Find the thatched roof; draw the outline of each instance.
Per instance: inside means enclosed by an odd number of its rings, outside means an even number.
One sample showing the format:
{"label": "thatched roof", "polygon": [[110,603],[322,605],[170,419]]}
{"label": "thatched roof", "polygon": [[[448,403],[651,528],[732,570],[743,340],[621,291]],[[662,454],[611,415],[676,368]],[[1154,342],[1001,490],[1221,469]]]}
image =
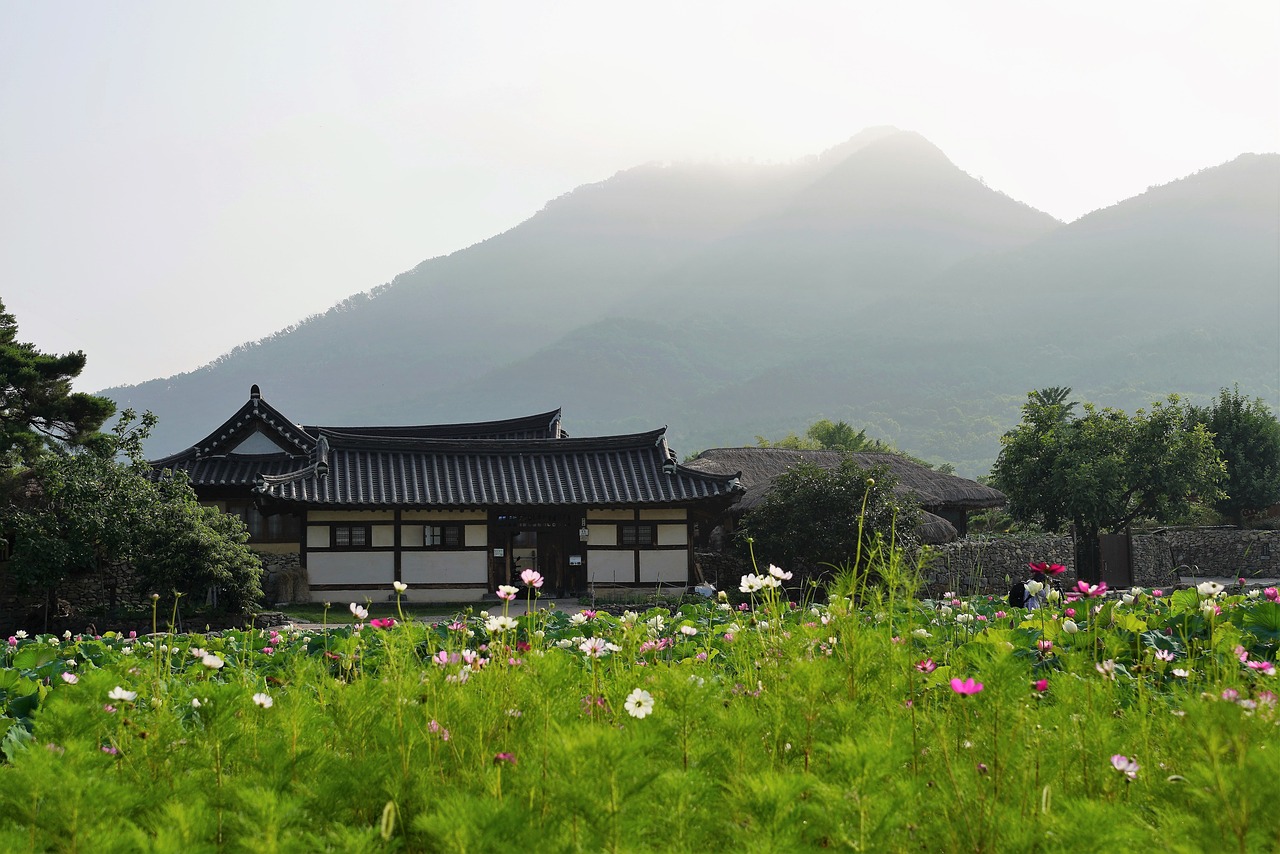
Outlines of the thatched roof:
{"label": "thatched roof", "polygon": [[896,492],[911,497],[927,511],[943,509],[976,509],[1002,506],[1006,497],[999,491],[971,480],[933,470],[897,454],[882,452],[851,453],[827,450],[799,450],[776,448],[743,447],[710,449],[684,465],[712,474],[732,474],[740,471],[740,481],[745,490],[734,509],[745,511],[758,504],[771,489],[773,479],[803,461],[825,469],[836,469],[849,456],[862,468],[884,465],[897,481]]}
{"label": "thatched roof", "polygon": [[923,544],[930,545],[939,545],[957,540],[959,536],[957,529],[947,520],[926,511],[921,511],[920,522],[914,530],[915,537]]}
{"label": "thatched roof", "polygon": [[921,543],[936,544],[951,542],[959,537],[952,523],[930,511],[949,509],[966,510],[1002,506],[1005,502],[1004,493],[971,480],[936,471],[897,454],[878,452],[850,453],[840,451],[745,447],[710,449],[687,463],[686,467],[721,475],[740,473],[740,481],[745,491],[733,507],[735,513],[745,512],[760,503],[771,489],[775,478],[799,463],[809,463],[825,469],[836,469],[849,456],[862,468],[884,465],[897,481],[895,492],[916,501],[923,509],[920,522],[914,532]]}

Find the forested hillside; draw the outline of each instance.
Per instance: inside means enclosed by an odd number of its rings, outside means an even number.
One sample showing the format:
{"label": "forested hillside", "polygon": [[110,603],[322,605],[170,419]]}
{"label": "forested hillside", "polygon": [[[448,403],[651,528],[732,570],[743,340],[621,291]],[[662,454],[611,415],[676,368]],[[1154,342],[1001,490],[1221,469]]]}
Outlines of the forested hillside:
{"label": "forested hillside", "polygon": [[281,411],[312,423],[410,423],[477,420],[565,406],[567,428],[577,436],[667,425],[680,453],[794,431],[821,417],[844,420],[921,458],[953,462],[962,475],[986,472],[1028,389],[1070,385],[1084,398],[1132,410],[1174,391],[1204,398],[1235,382],[1244,393],[1280,402],[1280,154],[1245,155],[1065,225],[980,183],[918,134],[876,127],[808,161],[787,165],[643,166],[568,193],[522,224],[475,246],[425,262],[389,283],[191,373],[103,392],[123,406],[155,410],[161,420],[148,451],[155,456],[190,445],[241,403],[254,382]]}

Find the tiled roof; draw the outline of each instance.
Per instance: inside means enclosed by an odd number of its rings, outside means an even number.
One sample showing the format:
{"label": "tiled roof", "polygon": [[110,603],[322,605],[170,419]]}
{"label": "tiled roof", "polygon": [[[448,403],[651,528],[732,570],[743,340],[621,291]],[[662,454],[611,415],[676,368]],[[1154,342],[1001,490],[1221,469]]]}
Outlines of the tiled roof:
{"label": "tiled roof", "polygon": [[[561,428],[561,410],[506,420],[446,425],[370,427],[306,427],[295,424],[265,402],[254,385],[248,402],[212,434],[186,451],[152,462],[154,470],[184,470],[195,487],[252,487],[267,501],[339,507],[443,507],[667,504],[735,496],[742,490],[735,475],[700,472],[678,465],[666,442],[665,428],[632,435],[572,439]],[[244,447],[281,449],[277,454],[235,452]]]}
{"label": "tiled roof", "polygon": [[283,502],[346,507],[442,507],[666,504],[732,496],[739,491],[735,477],[697,472],[678,465],[666,445],[665,428],[646,433],[598,438],[525,440],[494,440],[406,439],[321,433],[321,443],[332,442],[326,455],[294,473],[265,476],[257,490],[266,497]]}
{"label": "tiled roof", "polygon": [[310,426],[302,428],[314,436],[322,432],[357,436],[403,438],[539,439],[558,439],[566,436],[561,426],[562,409],[556,409],[549,412],[503,420],[439,425],[340,427]]}

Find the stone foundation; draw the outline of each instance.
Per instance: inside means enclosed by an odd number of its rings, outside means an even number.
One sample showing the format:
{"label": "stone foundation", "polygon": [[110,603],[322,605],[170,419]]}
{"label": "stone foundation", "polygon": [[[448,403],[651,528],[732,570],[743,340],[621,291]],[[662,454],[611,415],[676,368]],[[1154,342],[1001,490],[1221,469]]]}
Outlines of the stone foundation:
{"label": "stone foundation", "polygon": [[275,553],[254,551],[263,565],[262,586],[266,603],[305,603],[311,601],[307,572],[300,564],[300,556],[297,552],[287,553]]}

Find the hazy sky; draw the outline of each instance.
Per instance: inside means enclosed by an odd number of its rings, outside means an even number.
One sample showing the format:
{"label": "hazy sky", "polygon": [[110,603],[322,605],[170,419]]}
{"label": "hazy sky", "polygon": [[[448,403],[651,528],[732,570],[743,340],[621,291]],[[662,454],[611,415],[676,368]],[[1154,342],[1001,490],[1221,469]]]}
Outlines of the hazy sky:
{"label": "hazy sky", "polygon": [[47,351],[85,350],[90,360],[78,388],[88,390],[182,372],[387,280],[429,257],[454,251],[516,225],[557,195],[644,162],[674,160],[787,161],[818,153],[870,125],[889,124],[923,133],[962,168],[1013,197],[1067,220],[1245,152],[1280,150],[1280,2],[1092,2],[635,2],[352,2],[81,3],[0,0],[0,297],[18,318],[22,337]]}

